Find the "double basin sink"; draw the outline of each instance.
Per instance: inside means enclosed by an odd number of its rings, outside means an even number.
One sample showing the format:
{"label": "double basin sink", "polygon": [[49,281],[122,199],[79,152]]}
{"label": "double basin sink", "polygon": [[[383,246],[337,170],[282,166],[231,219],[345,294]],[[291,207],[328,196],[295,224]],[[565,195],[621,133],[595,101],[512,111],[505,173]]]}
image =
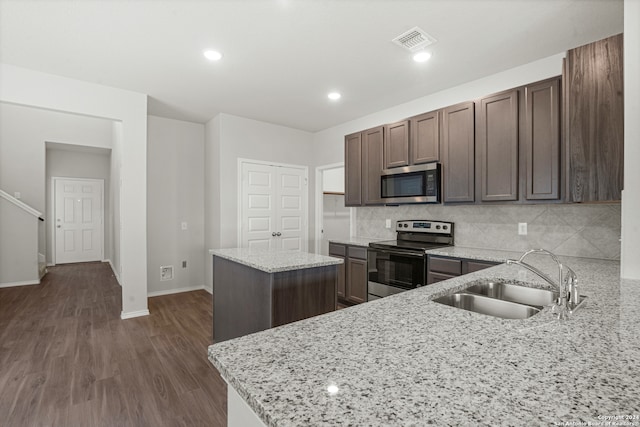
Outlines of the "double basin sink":
{"label": "double basin sink", "polygon": [[487,281],[479,281],[460,292],[434,299],[434,302],[479,313],[507,319],[526,319],[540,312],[543,307],[555,303],[558,297],[558,293],[554,291],[529,287],[507,283]]}

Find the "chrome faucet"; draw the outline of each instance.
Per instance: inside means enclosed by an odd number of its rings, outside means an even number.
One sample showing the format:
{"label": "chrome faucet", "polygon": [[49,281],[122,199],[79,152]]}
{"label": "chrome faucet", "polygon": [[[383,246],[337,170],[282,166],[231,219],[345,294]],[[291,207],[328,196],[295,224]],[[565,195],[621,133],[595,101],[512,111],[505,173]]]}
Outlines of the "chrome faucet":
{"label": "chrome faucet", "polygon": [[[507,265],[519,265],[529,270],[547,282],[558,291],[559,296],[552,308],[552,312],[558,315],[558,319],[566,319],[578,305],[580,302],[580,298],[578,294],[577,283],[578,281],[575,272],[567,266],[563,266],[555,254],[544,249],[533,249],[526,252],[517,260],[507,259]],[[558,266],[558,281],[557,283],[546,274],[537,268],[523,261],[528,255],[533,253],[540,253],[548,255],[555,261]],[[566,275],[562,275],[565,268],[567,272]]]}

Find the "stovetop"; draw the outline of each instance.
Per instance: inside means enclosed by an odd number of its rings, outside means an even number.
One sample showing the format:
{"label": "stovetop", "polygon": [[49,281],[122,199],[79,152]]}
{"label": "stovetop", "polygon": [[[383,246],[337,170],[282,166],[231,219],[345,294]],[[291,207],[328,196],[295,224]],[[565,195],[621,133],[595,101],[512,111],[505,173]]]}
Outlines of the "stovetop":
{"label": "stovetop", "polygon": [[454,223],[442,221],[422,220],[405,220],[396,222],[397,240],[373,242],[368,246],[375,248],[391,250],[396,249],[409,250],[419,252],[423,252],[429,249],[451,246],[454,244]]}
{"label": "stovetop", "polygon": [[387,241],[380,241],[372,242],[369,246],[373,248],[388,249],[402,249],[418,251],[424,251],[430,249],[446,247],[447,246],[452,246],[448,244],[434,243],[429,243],[412,241],[400,240],[391,240]]}

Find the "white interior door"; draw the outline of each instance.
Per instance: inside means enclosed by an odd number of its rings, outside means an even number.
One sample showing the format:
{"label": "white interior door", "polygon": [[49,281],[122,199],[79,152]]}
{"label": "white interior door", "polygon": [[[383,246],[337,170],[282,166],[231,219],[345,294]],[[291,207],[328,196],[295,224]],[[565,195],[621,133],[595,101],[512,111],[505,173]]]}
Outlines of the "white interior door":
{"label": "white interior door", "polygon": [[244,162],[242,166],[241,225],[241,245],[245,247],[271,249],[279,249],[302,250],[306,247],[307,233],[307,199],[308,195],[307,186],[306,168],[301,168]]}
{"label": "white interior door", "polygon": [[100,261],[103,257],[103,181],[90,179],[73,179],[55,178],[55,264],[96,261]]}

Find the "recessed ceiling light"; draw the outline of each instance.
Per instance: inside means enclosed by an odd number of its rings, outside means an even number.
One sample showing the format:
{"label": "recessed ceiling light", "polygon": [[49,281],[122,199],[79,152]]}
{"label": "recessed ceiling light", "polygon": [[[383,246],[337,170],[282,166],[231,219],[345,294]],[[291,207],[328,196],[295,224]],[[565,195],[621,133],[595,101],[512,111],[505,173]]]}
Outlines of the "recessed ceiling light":
{"label": "recessed ceiling light", "polygon": [[431,57],[430,53],[426,51],[420,51],[416,53],[415,53],[413,57],[413,60],[420,63],[428,61]]}
{"label": "recessed ceiling light", "polygon": [[203,52],[203,53],[206,58],[212,61],[216,61],[221,59],[222,58],[222,54],[220,52],[213,50],[207,50]]}
{"label": "recessed ceiling light", "polygon": [[331,92],[326,96],[331,100],[337,100],[341,98],[341,94],[338,92]]}

